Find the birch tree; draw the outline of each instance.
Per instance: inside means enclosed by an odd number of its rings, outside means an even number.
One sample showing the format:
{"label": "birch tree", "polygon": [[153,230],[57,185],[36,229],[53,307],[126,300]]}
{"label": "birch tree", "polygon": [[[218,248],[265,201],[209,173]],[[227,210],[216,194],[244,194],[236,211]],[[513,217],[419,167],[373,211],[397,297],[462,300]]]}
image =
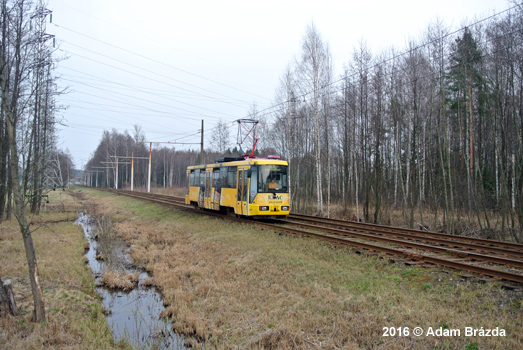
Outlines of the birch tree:
{"label": "birch tree", "polygon": [[21,100],[22,90],[30,69],[29,60],[30,60],[32,40],[29,29],[29,15],[31,8],[30,4],[22,0],[10,2],[6,0],[1,0],[1,18],[2,28],[0,48],[0,82],[2,109],[5,119],[10,155],[9,169],[15,205],[15,216],[18,221],[24,244],[29,271],[29,276],[34,303],[34,321],[39,322],[45,321],[45,310],[43,292],[39,282],[38,264],[28,220],[26,216],[25,199],[26,194],[23,190],[19,181],[19,151],[17,143],[17,127],[24,110]]}
{"label": "birch tree", "polygon": [[212,130],[211,135],[211,141],[210,146],[216,151],[220,153],[225,154],[227,150],[230,146],[230,134],[228,125],[220,119],[216,124]]}
{"label": "birch tree", "polygon": [[303,92],[310,96],[310,107],[312,116],[314,133],[314,156],[316,183],[316,194],[317,216],[323,216],[323,199],[321,145],[320,105],[320,100],[323,87],[321,84],[324,80],[323,74],[326,72],[325,67],[328,63],[328,55],[327,44],[323,42],[320,34],[313,23],[307,26],[305,35],[302,41],[302,50],[301,59],[299,62],[298,70],[300,78],[300,85]]}

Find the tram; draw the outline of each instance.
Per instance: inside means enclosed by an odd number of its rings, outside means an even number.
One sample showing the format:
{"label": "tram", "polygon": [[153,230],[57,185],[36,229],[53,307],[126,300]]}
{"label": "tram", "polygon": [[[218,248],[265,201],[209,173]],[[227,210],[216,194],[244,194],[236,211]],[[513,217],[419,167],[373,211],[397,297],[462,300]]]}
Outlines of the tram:
{"label": "tram", "polygon": [[288,185],[289,181],[288,174],[288,162],[281,160],[279,156],[269,156],[265,158],[254,158],[246,157],[217,159],[214,163],[187,167],[185,203],[198,208],[208,209],[241,216],[259,218],[275,216],[280,217],[289,215],[290,209]]}

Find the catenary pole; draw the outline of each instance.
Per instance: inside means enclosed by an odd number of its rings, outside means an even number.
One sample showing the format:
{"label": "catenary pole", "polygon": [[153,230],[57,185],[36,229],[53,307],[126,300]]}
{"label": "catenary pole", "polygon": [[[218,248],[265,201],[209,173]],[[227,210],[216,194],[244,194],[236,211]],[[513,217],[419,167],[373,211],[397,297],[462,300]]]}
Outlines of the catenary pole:
{"label": "catenary pole", "polygon": [[[151,142],[143,141],[143,143],[149,143],[150,147],[149,152],[149,167],[148,174],[147,191],[149,194],[150,190],[151,182],[151,178],[152,160],[151,162],[152,156],[152,145],[153,143],[158,144],[173,144],[188,145],[192,145],[197,144],[201,145],[201,151],[203,154],[203,144],[204,146],[203,139],[203,123],[204,121],[202,119],[202,128],[201,132],[202,134],[202,138],[200,143],[195,143],[175,142]],[[138,157],[135,159],[139,159]]]}
{"label": "catenary pole", "polygon": [[116,163],[115,180],[115,189],[118,190],[118,157],[116,157]]}
{"label": "catenary pole", "polygon": [[204,158],[204,121],[202,118],[201,129],[201,153],[200,151],[201,157],[201,164],[203,164],[205,163]]}
{"label": "catenary pole", "polygon": [[150,142],[149,158],[148,175],[148,179],[147,192],[150,193],[151,179],[151,162],[152,146],[152,142]]}

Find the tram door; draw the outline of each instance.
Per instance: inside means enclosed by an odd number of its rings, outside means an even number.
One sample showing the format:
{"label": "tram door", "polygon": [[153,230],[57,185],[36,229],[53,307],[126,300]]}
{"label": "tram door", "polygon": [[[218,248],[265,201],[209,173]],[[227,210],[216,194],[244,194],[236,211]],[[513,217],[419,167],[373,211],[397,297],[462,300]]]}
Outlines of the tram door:
{"label": "tram door", "polygon": [[205,181],[205,191],[204,196],[205,198],[204,203],[204,207],[210,209],[208,208],[212,208],[212,193],[211,189],[212,185],[212,169],[208,169],[206,170]]}
{"label": "tram door", "polygon": [[248,208],[248,183],[247,170],[240,169],[238,170],[237,193],[237,200],[236,213],[242,215],[249,215]]}

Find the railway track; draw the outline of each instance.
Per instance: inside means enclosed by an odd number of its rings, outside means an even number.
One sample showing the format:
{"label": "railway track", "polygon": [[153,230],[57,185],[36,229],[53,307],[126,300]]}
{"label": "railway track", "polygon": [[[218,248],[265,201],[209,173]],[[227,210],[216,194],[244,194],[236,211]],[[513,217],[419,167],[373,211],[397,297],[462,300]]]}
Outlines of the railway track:
{"label": "railway track", "polygon": [[410,234],[414,237],[418,237],[441,238],[448,241],[471,243],[476,246],[494,247],[512,249],[519,251],[523,251],[523,245],[514,243],[493,240],[462,236],[454,236],[442,233],[400,228],[380,225],[335,219],[327,218],[319,218],[314,216],[299,214],[293,214],[288,217],[294,220],[321,222],[335,227],[339,226],[358,230],[372,232],[378,234],[381,232],[392,233]]}
{"label": "railway track", "polygon": [[[447,253],[461,258],[466,257],[472,260],[476,259],[486,261],[519,267],[523,269],[523,246],[519,245],[510,244],[510,248],[505,248],[502,242],[495,242],[490,245],[483,244],[485,240],[477,240],[481,243],[476,243],[474,238],[454,236],[435,233],[425,231],[413,232],[413,230],[390,227],[390,231],[382,225],[379,229],[373,228],[378,225],[370,225],[366,226],[359,223],[354,224],[350,222],[342,222],[330,223],[328,219],[322,219],[315,220],[310,217],[304,220],[310,224],[300,223],[302,218],[291,217],[291,220],[301,227],[321,230],[347,236],[381,242],[392,243],[415,249],[424,250],[440,253]],[[325,226],[330,227],[334,226],[336,228],[325,228]],[[465,240],[459,238],[470,238]]]}
{"label": "railway track", "polygon": [[292,214],[285,220],[274,220],[273,223],[228,216],[212,211],[204,211],[185,204],[183,198],[171,196],[121,190],[103,189],[107,191],[170,206],[175,208],[229,219],[234,221],[264,226],[284,233],[313,237],[338,244],[351,246],[367,251],[402,257],[417,263],[427,263],[476,273],[499,280],[523,283],[523,245],[513,243],[469,237],[455,236],[433,232],[407,229],[333,219],[323,218],[298,214]]}

